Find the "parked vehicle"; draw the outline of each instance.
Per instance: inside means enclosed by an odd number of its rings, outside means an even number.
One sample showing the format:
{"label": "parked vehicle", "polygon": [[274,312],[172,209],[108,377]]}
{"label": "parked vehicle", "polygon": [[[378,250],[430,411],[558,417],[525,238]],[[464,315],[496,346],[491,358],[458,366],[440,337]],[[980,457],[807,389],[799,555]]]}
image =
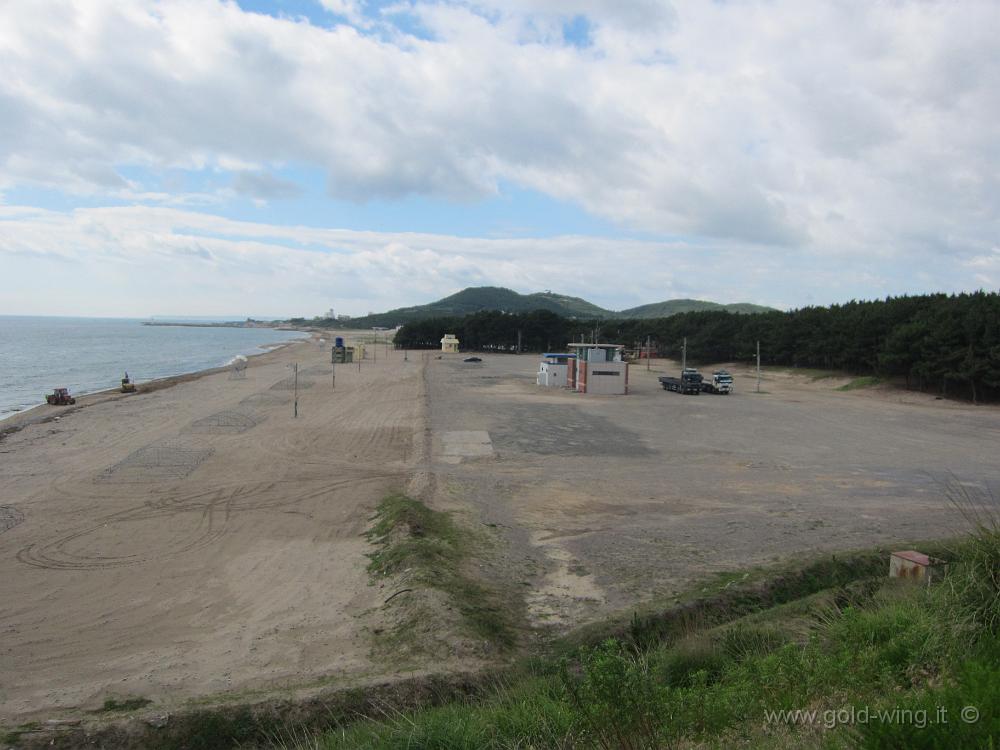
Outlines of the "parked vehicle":
{"label": "parked vehicle", "polygon": [[685,368],[682,372],[680,378],[665,376],[660,376],[658,379],[664,390],[672,391],[690,395],[696,395],[701,393],[702,389],[703,376],[694,368]]}
{"label": "parked vehicle", "polygon": [[55,388],[53,394],[46,395],[46,402],[50,405],[72,405],[76,403],[76,399],[70,396],[67,388],[61,387],[59,388]]}
{"label": "parked vehicle", "polygon": [[702,390],[709,393],[728,395],[732,393],[734,389],[734,383],[732,375],[725,370],[719,370],[712,373],[711,379],[705,377],[702,382]]}

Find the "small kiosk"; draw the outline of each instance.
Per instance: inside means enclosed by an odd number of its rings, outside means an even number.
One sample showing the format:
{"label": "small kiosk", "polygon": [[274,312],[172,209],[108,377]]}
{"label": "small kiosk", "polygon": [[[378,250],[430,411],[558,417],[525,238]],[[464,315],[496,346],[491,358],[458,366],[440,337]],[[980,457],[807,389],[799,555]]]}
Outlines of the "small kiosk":
{"label": "small kiosk", "polygon": [[622,360],[623,345],[613,344],[598,344],[570,343],[567,347],[577,353],[568,370],[568,386],[578,392],[600,395],[625,395],[628,391],[628,364]]}
{"label": "small kiosk", "polygon": [[459,341],[454,334],[448,333],[441,339],[441,351],[444,353],[459,353]]}
{"label": "small kiosk", "polygon": [[536,385],[550,387],[567,387],[569,382],[569,374],[570,362],[573,361],[575,367],[576,354],[560,353],[545,353],[536,377]]}

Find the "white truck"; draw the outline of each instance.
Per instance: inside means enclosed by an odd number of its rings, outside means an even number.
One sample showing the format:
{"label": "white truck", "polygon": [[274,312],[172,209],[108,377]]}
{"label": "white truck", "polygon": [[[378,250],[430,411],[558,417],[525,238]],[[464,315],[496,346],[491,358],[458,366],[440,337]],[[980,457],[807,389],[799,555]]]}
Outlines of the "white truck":
{"label": "white truck", "polygon": [[725,370],[720,370],[712,373],[711,377],[705,377],[702,382],[701,387],[704,392],[726,395],[730,394],[734,391],[733,379],[732,375]]}

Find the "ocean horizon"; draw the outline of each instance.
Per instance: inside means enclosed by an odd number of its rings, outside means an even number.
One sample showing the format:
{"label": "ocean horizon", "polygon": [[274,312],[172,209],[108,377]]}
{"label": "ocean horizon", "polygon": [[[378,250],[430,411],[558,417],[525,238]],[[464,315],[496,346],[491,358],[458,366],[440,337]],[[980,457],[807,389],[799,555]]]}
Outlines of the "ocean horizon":
{"label": "ocean horizon", "polygon": [[[116,387],[126,371],[137,383],[223,366],[238,355],[249,356],[262,353],[272,346],[308,336],[305,332],[264,328],[249,328],[212,325],[224,322],[217,318],[177,318],[177,326],[168,325],[172,318],[109,318],[0,315],[0,419],[44,403],[45,395],[57,387],[68,387],[72,395],[82,395]],[[210,324],[203,326],[190,325],[199,322]]]}

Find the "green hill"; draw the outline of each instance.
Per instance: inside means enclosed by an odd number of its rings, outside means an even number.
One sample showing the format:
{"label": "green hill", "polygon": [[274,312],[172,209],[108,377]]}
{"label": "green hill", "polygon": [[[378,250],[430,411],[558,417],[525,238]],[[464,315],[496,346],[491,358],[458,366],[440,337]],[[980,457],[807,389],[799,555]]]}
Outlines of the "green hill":
{"label": "green hill", "polygon": [[708,301],[689,299],[675,299],[662,302],[648,304],[620,311],[616,317],[629,318],[657,318],[668,317],[675,314],[696,311],[721,310],[736,313],[751,314],[772,311],[773,308],[747,303],[722,304]]}
{"label": "green hill", "polygon": [[416,313],[424,317],[429,313],[436,315],[461,315],[484,310],[499,310],[507,312],[527,312],[540,309],[547,310],[569,317],[608,317],[608,311],[583,299],[547,292],[523,295],[507,288],[488,287],[470,287],[443,299],[424,305],[390,311],[382,315],[408,315]]}
{"label": "green hill", "polygon": [[465,315],[485,310],[518,313],[539,310],[547,310],[567,318],[599,319],[620,318],[648,318],[667,317],[678,313],[701,310],[724,310],[740,313],[755,313],[773,309],[747,303],[739,303],[726,305],[702,300],[678,299],[645,305],[621,311],[608,310],[581,298],[558,294],[549,291],[524,295],[506,288],[486,286],[468,288],[440,300],[423,305],[399,308],[383,313],[379,313],[337,322],[338,326],[354,328],[391,327],[427,318]]}

